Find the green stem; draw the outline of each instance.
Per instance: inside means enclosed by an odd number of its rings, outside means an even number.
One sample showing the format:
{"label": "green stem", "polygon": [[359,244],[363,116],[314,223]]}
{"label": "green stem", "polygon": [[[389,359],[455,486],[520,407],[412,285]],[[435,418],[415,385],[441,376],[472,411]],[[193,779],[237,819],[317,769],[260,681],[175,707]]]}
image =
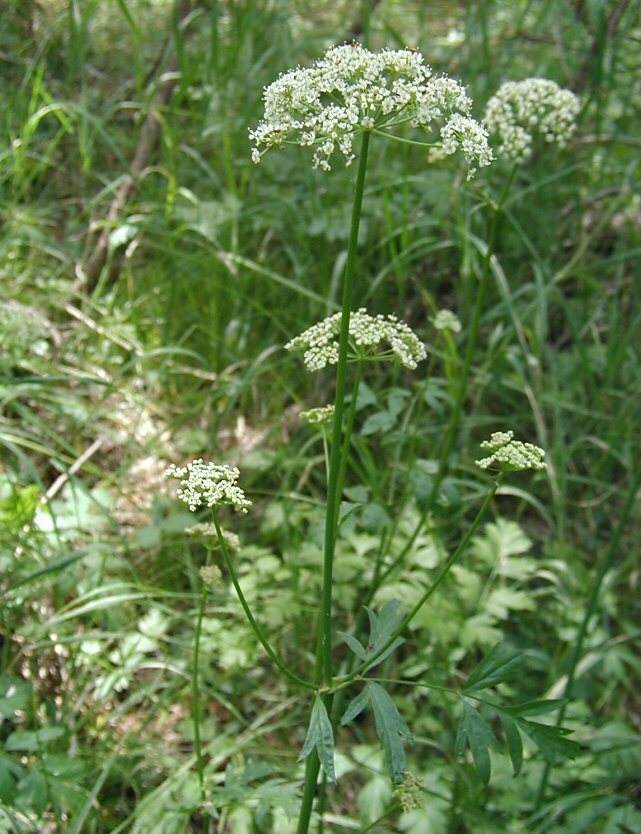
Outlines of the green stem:
{"label": "green stem", "polygon": [[335,407],[330,454],[330,467],[325,527],[323,583],[321,610],[321,627],[322,681],[327,685],[331,685],[332,673],[332,599],[333,569],[336,535],[336,509],[340,496],[338,492],[342,460],[348,451],[341,442],[343,424],[349,328],[361,211],[370,136],[369,132],[363,132],[353,205],[343,292],[336,388]]}
{"label": "green stem", "polygon": [[[319,625],[316,666],[318,683],[331,686],[333,670],[332,661],[332,599],[333,567],[337,529],[337,510],[340,500],[341,470],[345,468],[349,450],[346,443],[342,443],[349,329],[360,222],[370,136],[370,132],[363,132],[356,179],[344,280],[336,383],[335,410],[332,429],[325,526],[322,599]],[[308,834],[320,763],[314,750],[307,759],[303,795],[296,834]]]}
{"label": "green stem", "polygon": [[354,425],[357,406],[358,395],[364,367],[364,360],[361,359],[358,364],[353,386],[350,404],[341,453],[336,499],[335,514],[335,537],[337,534],[341,500],[343,492],[352,434]]}
{"label": "green stem", "polygon": [[477,515],[457,548],[446,560],[434,581],[417,602],[385,644],[374,654],[354,670],[342,678],[337,679],[333,691],[346,685],[374,665],[376,661],[402,633],[407,627],[422,607],[439,587],[453,566],[465,550],[469,542],[482,520],[500,484],[500,476],[498,477],[484,501]]}
{"label": "green stem", "polygon": [[[203,581],[195,633],[192,684],[192,713],[196,762],[200,790],[201,802],[205,803],[204,778],[204,766],[200,730],[201,705],[199,679],[199,656],[202,627],[206,605],[207,589],[207,584]],[[209,550],[206,563],[209,564]]]}
{"label": "green stem", "polygon": [[[641,467],[638,467],[617,525],[596,576],[589,601],[577,636],[572,655],[563,694],[564,702],[560,709],[557,717],[556,726],[560,727],[564,719],[569,702],[573,695],[573,689],[577,670],[583,651],[583,646],[590,622],[596,611],[602,584],[607,572],[611,567],[619,545],[620,540],[641,484]],[[551,769],[551,765],[546,763],[541,780],[533,813],[539,810],[544,800]]]}
{"label": "green stem", "polygon": [[224,559],[237,595],[249,623],[268,656],[289,680],[306,689],[312,690],[316,688],[314,684],[299,677],[288,668],[272,648],[254,617],[240,586],[231,558],[218,521],[215,509],[212,510],[215,528]]}

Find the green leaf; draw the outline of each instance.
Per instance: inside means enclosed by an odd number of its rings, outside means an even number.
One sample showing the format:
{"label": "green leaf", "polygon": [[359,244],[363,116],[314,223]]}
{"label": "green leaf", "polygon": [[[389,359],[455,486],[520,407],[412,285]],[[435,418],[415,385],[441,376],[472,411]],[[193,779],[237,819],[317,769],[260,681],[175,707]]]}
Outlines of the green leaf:
{"label": "green leaf", "polygon": [[7,676],[0,679],[0,716],[8,719],[12,718],[16,711],[28,709],[31,703],[32,693],[31,685],[19,678]]}
{"label": "green leaf", "polygon": [[384,645],[398,628],[403,620],[403,615],[401,611],[401,603],[397,600],[390,600],[384,606],[377,616],[371,609],[366,608],[370,621],[370,642],[374,648]]}
{"label": "green leaf", "polygon": [[17,731],[12,733],[7,739],[4,747],[5,751],[10,752],[16,751],[21,752],[31,753],[39,751],[40,747],[43,745],[61,738],[66,735],[66,728],[59,726],[46,727],[37,731]]}
{"label": "green leaf", "polygon": [[305,759],[315,747],[321,766],[331,781],[336,781],[334,762],[334,740],[332,726],[324,704],[320,696],[316,696],[312,711],[308,731],[303,747],[299,756],[298,761]]}
{"label": "green leaf", "polygon": [[572,731],[565,728],[552,726],[526,720],[522,718],[516,718],[517,725],[535,744],[546,761],[553,765],[557,765],[569,758],[572,759],[579,755],[581,749],[578,743],[565,737]]}
{"label": "green leaf", "polygon": [[508,715],[502,711],[499,713],[506,738],[507,747],[513,769],[513,774],[515,777],[520,773],[523,760],[523,746],[521,737],[516,722]]}
{"label": "green leaf", "polygon": [[370,623],[370,635],[367,650],[367,657],[374,657],[373,661],[367,668],[381,663],[401,645],[406,641],[400,636],[395,638],[389,646],[379,655],[378,654],[389,640],[400,625],[403,619],[400,603],[396,600],[389,600],[378,615],[371,609],[366,607]]}
{"label": "green leaf", "polygon": [[509,706],[502,709],[514,716],[519,717],[545,714],[560,709],[566,701],[566,699],[540,699]]}
{"label": "green leaf", "polygon": [[468,679],[468,683],[465,691],[471,692],[491,687],[506,680],[514,674],[522,660],[522,654],[503,643],[495,645],[477,667],[473,670]]}
{"label": "green leaf", "polygon": [[354,654],[362,661],[366,661],[369,656],[366,650],[357,638],[344,632],[339,631],[338,635],[349,647]]}
{"label": "green leaf", "polygon": [[349,704],[341,720],[341,726],[344,726],[353,720],[360,714],[370,701],[370,692],[369,687],[366,686]]}
{"label": "green leaf", "polygon": [[404,780],[407,767],[403,744],[403,739],[411,742],[411,735],[409,730],[388,693],[378,684],[371,682],[367,684],[374,713],[376,731],[379,738],[392,779],[395,784],[401,784]]}
{"label": "green leaf", "polygon": [[497,746],[496,738],[487,724],[472,704],[462,697],[463,712],[457,738],[457,752],[461,753],[466,738],[469,744],[474,762],[481,778],[485,784],[489,783],[491,772],[491,762],[488,748]]}

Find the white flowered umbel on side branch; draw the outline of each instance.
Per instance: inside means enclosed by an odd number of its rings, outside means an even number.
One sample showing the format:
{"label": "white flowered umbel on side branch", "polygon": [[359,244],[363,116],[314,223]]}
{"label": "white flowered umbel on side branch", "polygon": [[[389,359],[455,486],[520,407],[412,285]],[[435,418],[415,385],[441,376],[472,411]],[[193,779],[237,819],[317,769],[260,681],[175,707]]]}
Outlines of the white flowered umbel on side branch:
{"label": "white flowered umbel on side branch", "polygon": [[497,149],[499,156],[518,161],[530,156],[535,135],[541,136],[546,143],[566,147],[576,128],[576,119],[581,108],[580,101],[572,91],[562,88],[553,81],[540,78],[530,78],[522,81],[504,83],[488,102],[484,118],[491,133],[498,136],[501,143]]}
{"label": "white flowered umbel on side branch", "polygon": [[546,470],[545,453],[543,449],[530,443],[514,440],[512,431],[496,432],[490,435],[490,439],[480,444],[481,448],[489,450],[492,454],[475,462],[479,468],[484,469],[495,467],[505,471]]}
{"label": "white flowered umbel on side branch", "polygon": [[225,505],[232,505],[238,512],[246,513],[253,504],[246,498],[242,489],[236,485],[240,473],[236,467],[206,463],[201,459],[197,459],[183,467],[178,467],[172,464],[164,474],[165,478],[175,478],[180,479],[180,484],[177,490],[177,497],[189,506],[190,511],[194,512],[203,507],[208,508]]}
{"label": "white flowered umbel on side branch", "polygon": [[453,79],[434,76],[419,52],[411,50],[384,50],[374,53],[356,44],[333,47],[310,68],[298,68],[283,74],[264,90],[264,118],[249,135],[254,144],[252,156],[257,163],[265,151],[287,143],[313,147],[313,166],[328,172],[331,168],[330,159],[336,150],[342,154],[348,166],[354,158],[354,140],[365,130],[384,134],[397,126],[407,124],[431,132],[433,147],[441,148],[446,155],[461,150],[471,167],[470,176],[477,167],[488,165],[493,159],[485,128],[470,116],[472,103],[463,86]]}
{"label": "white flowered umbel on side branch", "polygon": [[[425,346],[405,323],[400,321],[393,315],[370,316],[363,307],[350,316],[349,327],[350,345],[353,351],[352,358],[357,359],[373,358],[378,359],[397,358],[406,368],[415,369],[418,363],[428,357]],[[295,351],[304,351],[304,363],[309,371],[315,371],[338,362],[339,342],[342,314],[336,313],[309,328],[286,344],[285,349]]]}

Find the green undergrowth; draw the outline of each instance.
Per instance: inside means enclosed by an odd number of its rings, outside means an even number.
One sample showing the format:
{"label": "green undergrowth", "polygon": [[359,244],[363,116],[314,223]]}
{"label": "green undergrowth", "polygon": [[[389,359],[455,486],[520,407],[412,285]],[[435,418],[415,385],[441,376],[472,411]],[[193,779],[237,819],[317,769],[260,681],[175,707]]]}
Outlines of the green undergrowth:
{"label": "green undergrowth", "polygon": [[[428,369],[409,375],[401,366],[371,365],[359,394],[335,570],[335,627],[349,634],[379,564],[387,566],[407,547],[408,556],[370,603],[376,612],[395,599],[411,609],[476,513],[487,487],[474,468],[480,440],[504,426],[546,449],[549,472],[506,482],[462,559],[413,623],[404,645],[375,668],[413,731],[405,753],[423,806],[404,810],[375,737],[376,712],[368,707],[336,738],[336,784],[328,790],[325,831],[619,834],[641,828],[638,568],[641,425],[639,124],[641,97],[635,84],[640,4],[533,2],[329,4],[288,0],[196,3],[181,24],[166,0],[9,2],[0,22],[1,122],[0,187],[0,832],[184,834],[294,832],[304,770],[298,761],[311,700],[279,680],[246,622],[226,577],[209,590],[201,640],[202,737],[210,802],[200,809],[192,717],[193,632],[207,552],[219,561],[211,536],[186,532],[198,519],[179,506],[160,477],[167,465],[201,457],[239,466],[253,514],[222,521],[240,540],[231,550],[247,599],[292,670],[311,675],[316,647],[312,620],[321,591],[325,463],[322,434],[300,420],[299,411],[332,402],[331,374],[308,374],[282,344],[339,307],[354,171],[337,166],[331,177],[298,163],[295,153],[272,152],[255,168],[246,131],[260,118],[262,88],[281,72],[348,38],[359,13],[371,48],[417,46],[436,70],[467,81],[478,115],[500,82],[537,75],[582,88],[579,128],[568,150],[540,148],[517,172],[503,208],[459,436],[426,526],[410,540],[434,484],[467,343],[492,213],[511,168],[500,160],[468,183],[455,162],[425,167],[422,149],[382,144],[372,149],[360,239],[355,305],[404,318],[428,346]],[[170,51],[176,51],[180,78],[161,119],[160,142],[110,232],[107,265],[93,287],[82,271],[129,165]],[[566,763],[546,733],[555,711],[507,713],[508,705],[563,698],[574,649],[603,559],[609,560],[588,626],[564,723],[578,747]],[[522,666],[473,700],[470,680],[497,644],[522,656]],[[435,329],[432,318],[446,307],[463,323],[460,334]],[[338,640],[335,663],[347,669],[350,647]],[[546,762],[552,766],[543,803],[536,800]],[[622,8],[622,20],[612,26],[612,5]]]}

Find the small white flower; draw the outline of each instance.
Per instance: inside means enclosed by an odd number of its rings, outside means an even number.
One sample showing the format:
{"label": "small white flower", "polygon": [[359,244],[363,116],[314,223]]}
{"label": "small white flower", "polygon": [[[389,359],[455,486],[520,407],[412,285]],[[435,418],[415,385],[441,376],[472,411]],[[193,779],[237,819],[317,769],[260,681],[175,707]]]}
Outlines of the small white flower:
{"label": "small white flower", "polygon": [[506,432],[496,432],[491,435],[490,439],[481,443],[481,448],[491,451],[491,455],[475,462],[480,469],[487,469],[494,464],[504,471],[547,470],[544,450],[534,444],[513,440],[513,431]]}
{"label": "small white flower", "polygon": [[517,161],[527,158],[531,153],[535,134],[541,135],[547,143],[553,143],[565,148],[576,128],[576,119],[581,107],[579,99],[569,90],[563,89],[553,81],[539,78],[530,78],[519,82],[505,82],[488,102],[484,119],[492,133],[498,136],[501,143],[498,149],[498,154]]}
{"label": "small white flower", "polygon": [[189,509],[193,512],[202,507],[211,507],[223,505],[232,505],[237,511],[245,513],[252,504],[245,496],[243,490],[236,485],[240,473],[237,468],[205,462],[201,459],[197,459],[183,467],[177,467],[172,464],[164,474],[165,478],[173,477],[181,480],[180,485],[177,491],[178,498],[188,505]]}
{"label": "small white flower", "polygon": [[328,423],[334,418],[335,406],[331,404],[324,406],[314,408],[300,413],[300,417],[312,425],[322,425]]}
{"label": "small white flower", "polygon": [[[350,315],[349,330],[350,342],[354,358],[365,358],[375,355],[380,358],[398,358],[405,367],[415,370],[418,362],[424,360],[427,355],[425,346],[405,323],[400,321],[393,315],[370,316],[363,307]],[[286,344],[285,350],[304,351],[304,361],[308,370],[315,371],[338,362],[339,342],[342,314],[339,312],[312,326]],[[380,348],[382,342],[390,346],[388,350]]]}
{"label": "small white flower", "polygon": [[438,330],[449,330],[455,333],[459,333],[461,330],[461,323],[457,316],[453,312],[448,309],[440,309],[432,320],[434,328]]}
{"label": "small white flower", "polygon": [[318,61],[308,68],[298,68],[285,73],[264,90],[264,117],[249,135],[255,146],[252,153],[254,161],[260,159],[259,147],[278,148],[288,143],[314,147],[313,166],[326,171],[330,170],[330,157],[337,151],[343,155],[348,166],[354,158],[353,144],[360,132],[378,129],[387,131],[408,121],[412,127],[432,131],[434,122],[445,122],[450,125],[443,138],[449,154],[460,148],[468,160],[480,166],[489,164],[493,157],[483,127],[469,117],[472,103],[463,86],[453,79],[434,76],[419,52],[411,50],[386,50],[372,52],[355,43],[332,48]]}

